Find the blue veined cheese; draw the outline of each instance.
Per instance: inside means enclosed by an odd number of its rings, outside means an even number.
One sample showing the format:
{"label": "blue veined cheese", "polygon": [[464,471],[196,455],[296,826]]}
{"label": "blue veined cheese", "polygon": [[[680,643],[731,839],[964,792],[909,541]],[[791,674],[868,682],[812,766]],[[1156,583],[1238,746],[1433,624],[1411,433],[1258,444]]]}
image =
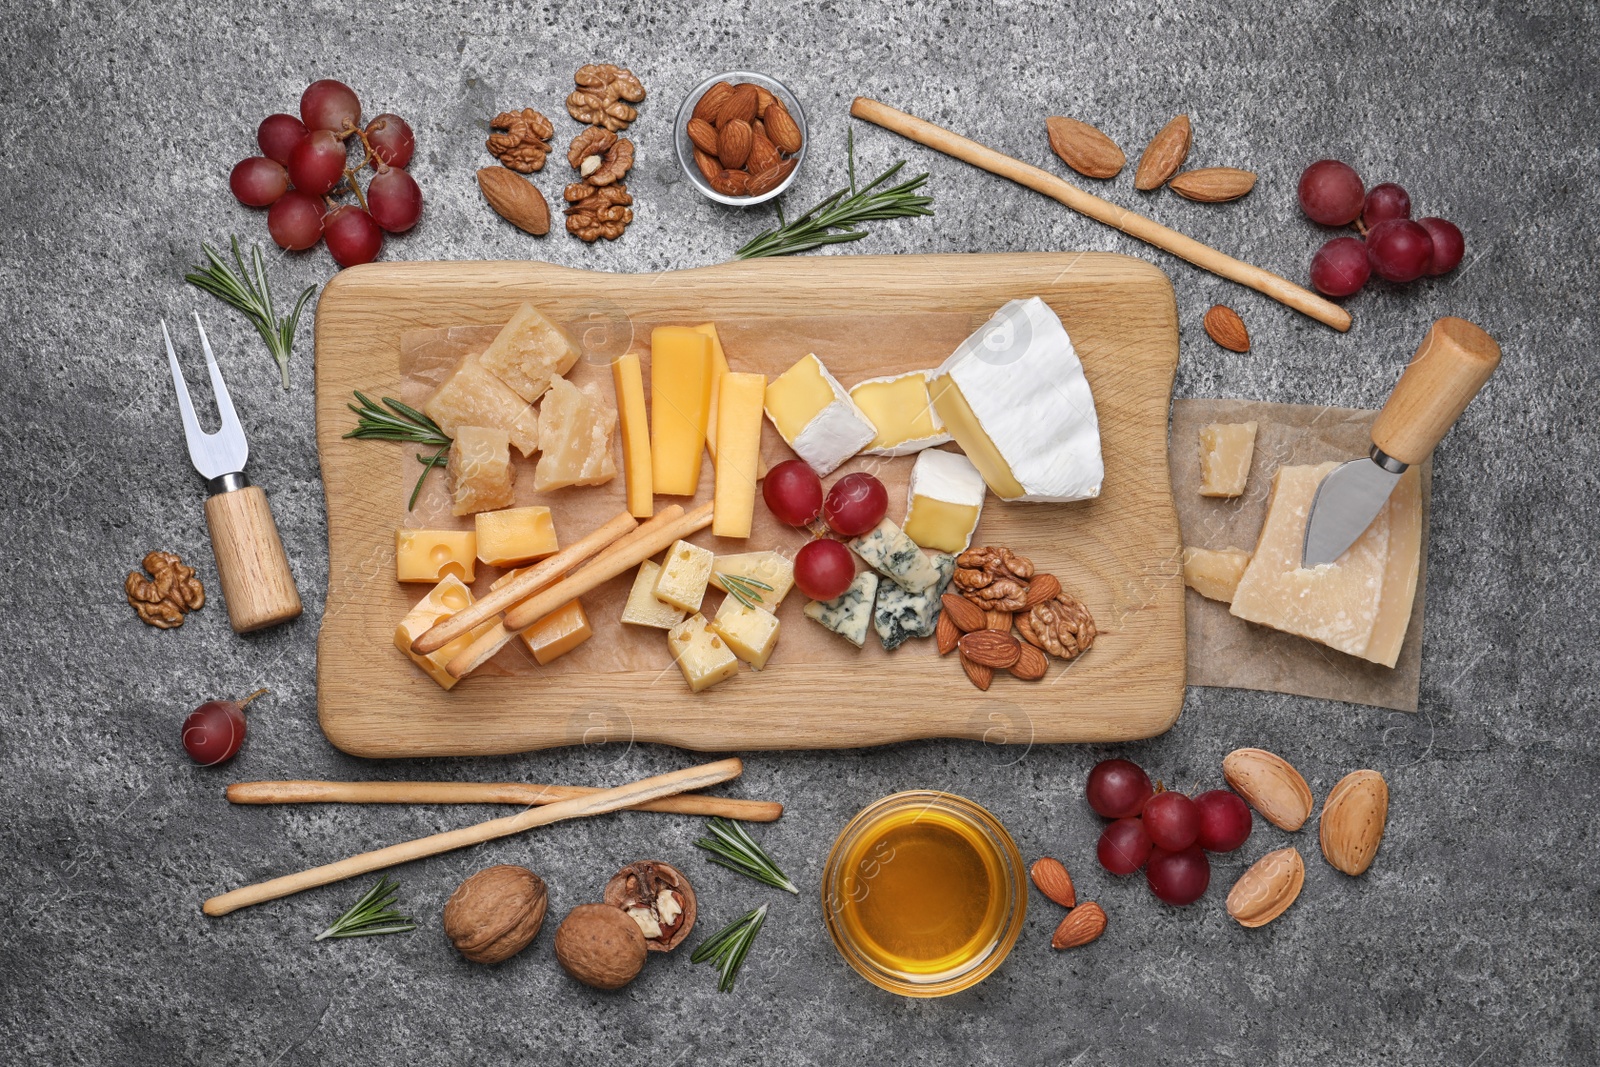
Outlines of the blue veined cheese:
{"label": "blue veined cheese", "polygon": [[879,586],[879,576],[869,571],[859,572],[846,591],[837,598],[829,602],[810,601],[802,608],[805,615],[859,647],[863,647],[872,621],[873,607]]}
{"label": "blue veined cheese", "polygon": [[869,565],[910,593],[920,592],[934,585],[940,579],[938,570],[917,544],[889,519],[885,518],[871,531],[849,542],[849,547]]}
{"label": "blue veined cheese", "polygon": [[886,651],[891,651],[911,638],[925,638],[933,635],[941,607],[940,599],[952,577],[956,566],[956,556],[942,554],[932,558],[939,575],[939,581],[921,592],[911,593],[892,582],[880,584],[873,612],[873,625]]}
{"label": "blue veined cheese", "polygon": [[876,429],[857,407],[843,387],[826,369],[815,354],[809,354],[766,386],[764,398],[765,412],[787,444],[821,476],[826,476],[872,441],[876,435]]}

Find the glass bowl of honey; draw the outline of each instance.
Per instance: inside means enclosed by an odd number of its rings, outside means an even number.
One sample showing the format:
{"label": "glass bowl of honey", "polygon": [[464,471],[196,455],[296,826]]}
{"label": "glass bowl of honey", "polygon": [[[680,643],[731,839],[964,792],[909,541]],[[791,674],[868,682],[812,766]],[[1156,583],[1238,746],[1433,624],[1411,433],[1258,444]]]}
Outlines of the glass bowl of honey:
{"label": "glass bowl of honey", "polygon": [[865,807],[842,830],[829,855],[822,880],[823,914],[836,948],[859,974],[880,987],[908,997],[938,997],[969,988],[996,970],[1017,941],[1026,911],[1027,883],[1022,859],[1009,833],[990,812],[970,800],[941,791],[917,790],[894,794]]}

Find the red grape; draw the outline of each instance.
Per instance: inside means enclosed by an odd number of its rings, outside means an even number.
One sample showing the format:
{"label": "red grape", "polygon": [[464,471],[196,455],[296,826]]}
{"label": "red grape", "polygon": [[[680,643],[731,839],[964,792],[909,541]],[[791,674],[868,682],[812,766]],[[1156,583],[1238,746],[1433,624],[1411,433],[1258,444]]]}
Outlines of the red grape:
{"label": "red grape", "polygon": [[230,174],[229,182],[231,190],[240,203],[253,207],[269,207],[289,189],[288,174],[283,165],[271,159],[257,156],[245,159],[236,164]]}
{"label": "red grape", "polygon": [[1398,283],[1409,282],[1422,275],[1432,260],[1432,241],[1428,231],[1417,223],[1406,219],[1394,219],[1380,224],[1367,233],[1367,255],[1374,272],[1386,280]]}
{"label": "red grape", "polygon": [[779,521],[792,526],[803,526],[816,519],[822,510],[823,496],[820,479],[812,468],[802,460],[795,459],[782,462],[770,470],[763,481],[763,498],[768,508]]}
{"label": "red grape", "polygon": [[381,165],[378,173],[370,182],[366,192],[369,213],[382,229],[394,233],[402,232],[412,227],[419,220],[423,207],[422,194],[415,180],[404,170]]}
{"label": "red grape", "polygon": [[1432,241],[1432,255],[1426,273],[1430,275],[1441,275],[1454,269],[1461,261],[1464,255],[1464,237],[1459,228],[1447,220],[1436,217],[1426,217],[1417,223],[1427,231]]}
{"label": "red grape", "polygon": [[1241,798],[1229,790],[1219,789],[1204,792],[1193,799],[1199,815],[1196,843],[1204,850],[1214,852],[1230,852],[1240,847],[1250,835],[1252,828],[1252,816],[1249,808]]}
{"label": "red grape", "polygon": [[870,531],[882,521],[887,512],[888,500],[886,488],[878,478],[865,472],[856,472],[839,479],[829,492],[823,508],[824,519],[829,527],[840,536],[857,537]]}
{"label": "red grape", "polygon": [[1147,800],[1142,811],[1142,817],[1146,831],[1155,845],[1169,852],[1177,852],[1187,848],[1195,843],[1199,827],[1199,812],[1193,800],[1181,793],[1167,791],[1156,793]]}
{"label": "red grape", "polygon": [[1173,852],[1158,848],[1153,849],[1146,866],[1147,881],[1154,895],[1169,905],[1180,906],[1192,903],[1204,894],[1209,884],[1210,867],[1204,852],[1196,845],[1180,851]]}
{"label": "red grape", "polygon": [[1362,288],[1370,276],[1371,270],[1366,246],[1359,238],[1347,236],[1333,239],[1323,246],[1313,258],[1310,271],[1310,280],[1316,289],[1328,296],[1339,297],[1351,295]]}
{"label": "red grape", "polygon": [[346,85],[334,79],[324,79],[312,83],[303,93],[300,104],[301,117],[308,128],[314,130],[342,131],[348,125],[352,126],[358,123],[361,111],[358,96]]}
{"label": "red grape", "polygon": [[1411,210],[1410,199],[1406,190],[1396,183],[1384,183],[1373,187],[1367,194],[1362,213],[1362,223],[1369,231],[1381,223],[1395,219],[1409,219]]}
{"label": "red grape", "polygon": [[267,220],[269,231],[273,239],[280,247],[290,250],[303,250],[317,243],[323,233],[323,217],[326,211],[325,203],[319,198],[298,190],[290,190],[271,206]]}
{"label": "red grape", "polygon": [[339,207],[327,217],[324,226],[324,234],[329,252],[342,268],[374,261],[379,253],[383,242],[383,231],[368,212],[349,204]]}
{"label": "red grape", "polygon": [[252,693],[241,701],[209,701],[202,704],[187,716],[182,727],[182,742],[189,755],[198,763],[209,766],[225,761],[237,752],[244,739],[247,729],[244,710],[253,700],[266,693],[264,688]]}
{"label": "red grape", "polygon": [[327,194],[338,185],[343,176],[347,163],[347,151],[345,145],[332,133],[325,130],[316,130],[291,152],[288,168],[288,176],[298,190],[316,196]]}
{"label": "red grape", "polygon": [[270,115],[261,122],[257,132],[257,141],[263,155],[281,164],[287,165],[291,151],[310,133],[303,122],[291,115],[279,113]]}
{"label": "red grape", "polygon": [[383,163],[392,167],[405,168],[413,157],[415,147],[414,133],[408,123],[397,115],[390,113],[383,113],[371,120],[366,127],[365,134],[375,156]]}
{"label": "red grape", "polygon": [[795,585],[807,596],[817,601],[831,601],[844,593],[854,579],[855,565],[849,549],[840,542],[828,539],[816,539],[803,546],[793,560]]}
{"label": "red grape", "polygon": [[1149,777],[1136,763],[1123,759],[1109,759],[1100,762],[1090,771],[1086,786],[1086,795],[1091,808],[1103,817],[1115,819],[1139,815],[1153,791]]}
{"label": "red grape", "polygon": [[1362,214],[1364,192],[1362,182],[1356,171],[1348,165],[1336,160],[1326,159],[1314,163],[1307,167],[1299,180],[1298,191],[1299,202],[1305,214],[1314,221],[1325,225],[1340,226],[1349,224]]}
{"label": "red grape", "polygon": [[1107,824],[1097,844],[1097,858],[1102,867],[1112,874],[1127,875],[1139,869],[1147,861],[1153,846],[1140,818],[1122,818]]}

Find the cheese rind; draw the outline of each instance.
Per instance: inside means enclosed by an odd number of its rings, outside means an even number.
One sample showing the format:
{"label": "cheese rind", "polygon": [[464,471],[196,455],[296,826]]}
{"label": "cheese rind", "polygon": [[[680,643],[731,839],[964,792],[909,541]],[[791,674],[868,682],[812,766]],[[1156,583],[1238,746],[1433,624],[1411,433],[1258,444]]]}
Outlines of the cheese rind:
{"label": "cheese rind", "polygon": [[502,429],[524,457],[530,456],[539,448],[539,424],[534,408],[504,383],[484,368],[475,356],[467,356],[423,405],[424,413],[434,420],[446,435],[455,438],[462,426],[482,426]]}
{"label": "cheese rind", "polygon": [[544,666],[574,649],[592,636],[592,628],[579,600],[574,599],[541,618],[522,631],[520,636],[537,662]]}
{"label": "cheese rind", "polygon": [[654,586],[661,569],[660,565],[651,560],[645,560],[640,564],[620,621],[632,625],[669,630],[681,623],[687,613],[681,609],[661,601],[654,595]]}
{"label": "cheese rind", "polygon": [[1201,482],[1200,495],[1211,497],[1238,497],[1245,491],[1252,462],[1258,424],[1253,421],[1236,424],[1209,424],[1199,430]]}
{"label": "cheese rind", "polygon": [[849,547],[869,565],[910,593],[920,592],[936,584],[939,579],[938,569],[920,547],[889,519],[885,518],[871,531],[849,542]]}
{"label": "cheese rind", "polygon": [[654,490],[656,494],[693,496],[699,481],[706,431],[710,414],[710,393],[713,375],[711,340],[703,333],[688,327],[664,326],[653,329],[651,339],[651,448]]}
{"label": "cheese rind", "polygon": [[935,449],[921,452],[912,468],[907,490],[908,502],[903,532],[920,546],[948,553],[960,553],[969,546],[979,521],[986,492],[985,480],[968,458],[958,453]]}
{"label": "cheese rind", "polygon": [[878,575],[871,571],[860,571],[846,591],[837,598],[829,602],[808,601],[803,610],[803,614],[860,648],[864,646],[872,621],[873,608],[880,583]]}
{"label": "cheese rind", "polygon": [[577,361],[581,352],[571,336],[528,303],[523,303],[478,358],[485,369],[502,381],[528,403],[537,402],[556,375],[565,375]]}
{"label": "cheese rind", "polygon": [[774,650],[779,636],[780,623],[777,617],[769,612],[746,607],[733,597],[729,596],[724,599],[711,626],[721,636],[736,656],[758,671],[764,669]]}
{"label": "cheese rind", "polygon": [[580,389],[560,376],[552,381],[541,407],[539,439],[541,454],[535,471],[534,488],[541,492],[576,485],[599,485],[610,481],[617,475],[612,442],[617,423],[617,413],[603,402],[599,386],[591,382]]}
{"label": "cheese rind", "polygon": [[432,653],[423,656],[412,651],[413,642],[438,622],[455,614],[474,603],[471,591],[454,575],[447,577],[432,589],[397,625],[394,637],[396,647],[423,670],[429,677],[446,690],[452,689],[459,679],[452,677],[445,668],[451,660],[498,623],[495,619],[488,620]]}
{"label": "cheese rind", "polygon": [[555,553],[559,548],[549,506],[529,506],[475,514],[477,557],[491,566],[504,567],[519,565]]}
{"label": "cheese rind", "polygon": [[1250,553],[1235,547],[1218,550],[1186,546],[1183,550],[1182,564],[1184,584],[1206,598],[1231,604],[1240,580],[1250,560]]}
{"label": "cheese rind", "polygon": [[892,651],[911,638],[925,638],[933,635],[941,607],[941,597],[954,573],[956,562],[955,555],[941,554],[932,560],[939,574],[939,581],[921,592],[909,592],[892,582],[880,583],[873,611],[873,626],[885,650]]}
{"label": "cheese rind", "polygon": [[827,370],[815,354],[808,354],[767,386],[765,396],[766,414],[787,444],[821,476],[826,476],[872,441],[877,431],[850,399],[848,392]]}
{"label": "cheese rind", "polygon": [[462,425],[457,431],[450,449],[446,466],[447,480],[452,497],[452,514],[460,516],[507,507],[513,502],[513,471],[511,466],[508,434],[502,429]]}
{"label": "cheese rind", "polygon": [[875,436],[863,450],[868,454],[888,456],[908,455],[951,440],[931,401],[925,372],[917,371],[899,375],[869,379],[851,387],[849,397],[875,428]]}
{"label": "cheese rind", "polygon": [[626,353],[611,364],[622,438],[627,505],[630,515],[639,518],[650,518],[654,513],[651,449],[645,396],[640,358],[636,353]]}
{"label": "cheese rind", "polygon": [[770,589],[756,589],[761,598],[756,605],[763,610],[775,613],[794,584],[793,560],[777,551],[767,551],[715,556],[709,584],[726,593],[727,588],[720,578],[725,574],[743,576],[771,587]]}
{"label": "cheese rind", "polygon": [[696,612],[672,629],[667,636],[669,650],[692,691],[697,693],[737,674],[739,661],[721,636],[713,629],[704,616]]}
{"label": "cheese rind", "polygon": [[722,537],[749,538],[752,526],[757,485],[766,378],[760,374],[728,372],[722,376],[718,389],[718,406],[715,413],[721,452],[715,470],[713,534]]}
{"label": "cheese rind", "polygon": [[399,582],[437,582],[452,575],[466,582],[474,581],[477,546],[477,537],[474,531],[409,529],[400,528],[395,531],[396,563],[396,577]]}
{"label": "cheese rind", "polygon": [[698,612],[712,572],[714,556],[710,551],[680,539],[669,548],[652,589],[654,596],[659,600],[688,612]]}

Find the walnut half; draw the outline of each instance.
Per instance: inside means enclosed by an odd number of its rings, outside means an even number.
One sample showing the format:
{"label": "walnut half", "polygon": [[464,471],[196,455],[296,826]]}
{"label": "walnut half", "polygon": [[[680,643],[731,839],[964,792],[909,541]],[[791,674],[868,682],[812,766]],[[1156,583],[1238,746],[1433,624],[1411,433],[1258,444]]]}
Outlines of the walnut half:
{"label": "walnut half", "polygon": [[579,122],[602,126],[613,132],[625,130],[637,117],[637,110],[629,105],[645,100],[646,92],[640,80],[628,69],[611,64],[586,64],[575,73],[576,90],[569,95],[566,105],[570,115]]}
{"label": "walnut half", "polygon": [[525,174],[541,170],[550,149],[548,141],[554,134],[553,124],[541,113],[529,107],[520,111],[500,113],[489,122],[492,129],[507,131],[492,133],[486,142],[487,149],[507,168]]}
{"label": "walnut half", "polygon": [[588,243],[603,238],[614,241],[634,218],[630,206],[633,201],[624,184],[619,183],[596,188],[585,182],[568,184],[564,191],[564,197],[570,205],[565,211],[567,230]]}
{"label": "walnut half", "polygon": [[1061,591],[1055,598],[1035,605],[1026,612],[1016,616],[1015,624],[1022,637],[1032,645],[1062,659],[1071,660],[1089,649],[1097,636],[1097,629],[1091,614],[1083,604],[1070,594]]}
{"label": "walnut half", "polygon": [[202,609],[205,602],[204,589],[193,568],[186,566],[176,554],[154,550],[144,557],[141,563],[149,578],[137,571],[130,571],[125,580],[125,596],[143,622],[163,629],[171,629],[183,624],[185,612]]}
{"label": "walnut half", "polygon": [[603,894],[603,902],[622,909],[641,929],[649,951],[669,952],[684,940],[694,925],[696,914],[695,895],[686,877],[675,868],[661,861],[639,861],[623,868],[608,881]]}
{"label": "walnut half", "polygon": [[1009,548],[984,546],[967,550],[958,556],[952,583],[962,595],[987,610],[1016,612],[1024,609],[1028,582],[1035,570],[1030,559],[1014,554]]}

